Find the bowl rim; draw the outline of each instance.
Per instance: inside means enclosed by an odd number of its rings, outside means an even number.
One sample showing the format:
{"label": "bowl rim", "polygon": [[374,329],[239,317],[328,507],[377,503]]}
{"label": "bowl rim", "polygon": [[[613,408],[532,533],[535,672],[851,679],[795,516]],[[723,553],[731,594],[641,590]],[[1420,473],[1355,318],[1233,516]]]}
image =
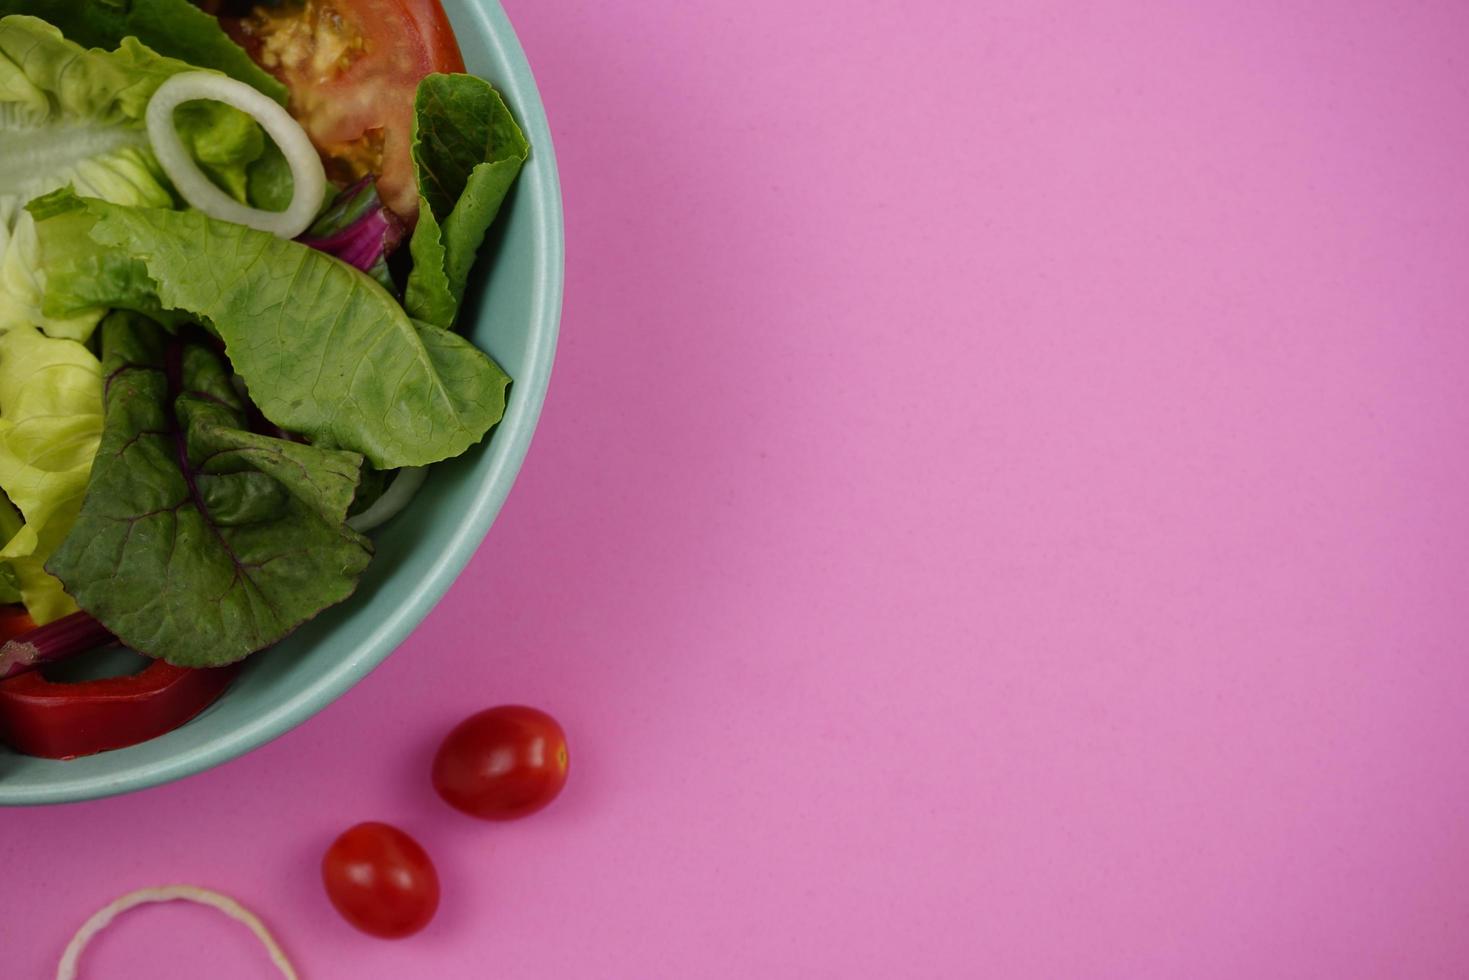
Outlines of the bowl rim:
{"label": "bowl rim", "polygon": [[0,806],[35,805],[85,801],[131,792],[175,781],[235,759],[299,726],[351,689],[395,650],[440,601],[479,547],[503,505],[528,450],[546,396],[558,337],[564,290],[565,234],[560,182],[551,133],[539,89],[518,37],[498,0],[482,0],[462,5],[457,11],[479,22],[485,43],[497,53],[508,74],[496,82],[506,90],[530,142],[537,180],[519,182],[517,204],[531,206],[534,224],[543,229],[533,255],[532,300],[525,370],[517,372],[514,395],[486,450],[493,457],[448,544],[434,559],[427,573],[408,589],[352,653],[245,724],[190,751],[115,771],[8,787],[0,777]]}

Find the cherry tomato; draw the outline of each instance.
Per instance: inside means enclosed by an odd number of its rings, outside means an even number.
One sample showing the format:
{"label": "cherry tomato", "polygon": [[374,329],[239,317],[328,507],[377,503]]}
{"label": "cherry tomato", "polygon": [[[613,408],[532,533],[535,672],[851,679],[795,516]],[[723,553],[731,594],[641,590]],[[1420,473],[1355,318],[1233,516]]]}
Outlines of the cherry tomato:
{"label": "cherry tomato", "polygon": [[566,782],[569,760],[565,733],[554,719],[537,709],[520,706],[500,706],[476,713],[455,727],[443,741],[433,762],[432,779],[436,790],[447,803],[470,815],[491,820],[511,819],[538,811],[555,799]]}
{"label": "cherry tomato", "polygon": [[422,930],[434,916],[439,902],[439,881],[432,861],[419,843],[399,828],[380,822],[364,822],[350,828],[337,838],[323,856],[322,873],[327,894],[337,911],[353,926],[366,933],[383,938],[402,938]]}
{"label": "cherry tomato", "polygon": [[378,175],[377,188],[383,201],[398,215],[411,222],[419,206],[410,155],[414,97],[419,80],[431,72],[464,72],[464,62],[439,0],[306,0],[292,4],[260,3],[243,18],[221,17],[224,27],[264,67],[290,88],[289,108],[326,159],[330,175],[349,182],[369,173]]}

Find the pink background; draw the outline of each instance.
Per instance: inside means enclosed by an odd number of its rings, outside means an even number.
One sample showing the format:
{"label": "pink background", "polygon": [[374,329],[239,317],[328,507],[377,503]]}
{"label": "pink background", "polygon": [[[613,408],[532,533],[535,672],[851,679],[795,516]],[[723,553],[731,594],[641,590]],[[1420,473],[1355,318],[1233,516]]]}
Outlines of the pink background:
{"label": "pink background", "polygon": [[[269,917],[309,978],[1421,978],[1469,976],[1469,520],[1469,406],[1465,397],[1469,296],[1469,5],[1439,2],[959,0],[912,5],[861,0],[509,3],[545,92],[564,175],[570,258],[562,348],[544,421],[520,482],[483,549],[440,607],[384,667],[311,723],[246,758],[178,784],[95,804],[0,813],[0,973],[44,977],[73,927],[115,892],[180,879],[226,889]],[[552,810],[513,826],[479,825],[442,807],[425,782],[435,739],[468,711],[507,700],[539,704],[563,719],[572,739],[573,781]],[[446,888],[440,918],[419,938],[387,944],[355,934],[326,905],[315,872],[335,832],[366,817],[402,824],[435,854]],[[268,977],[245,933],[189,908],[138,913],[94,949],[92,977]]]}

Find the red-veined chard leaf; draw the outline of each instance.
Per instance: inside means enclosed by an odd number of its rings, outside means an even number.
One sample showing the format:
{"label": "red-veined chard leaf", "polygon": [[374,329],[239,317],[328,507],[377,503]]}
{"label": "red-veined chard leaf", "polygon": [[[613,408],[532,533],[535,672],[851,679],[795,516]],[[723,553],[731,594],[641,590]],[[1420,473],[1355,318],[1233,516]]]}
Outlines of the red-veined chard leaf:
{"label": "red-veined chard leaf", "polygon": [[343,525],[358,482],[362,459],[358,453],[312,446],[250,432],[245,407],[229,380],[228,366],[212,342],[197,330],[170,334],[136,313],[115,312],[102,325],[103,370],[106,380],[104,430],[81,512],[69,536],[46,565],[81,605],[132,649],[185,666],[216,666],[232,662],[275,642],[325,608],[349,597],[371,556],[370,542]]}

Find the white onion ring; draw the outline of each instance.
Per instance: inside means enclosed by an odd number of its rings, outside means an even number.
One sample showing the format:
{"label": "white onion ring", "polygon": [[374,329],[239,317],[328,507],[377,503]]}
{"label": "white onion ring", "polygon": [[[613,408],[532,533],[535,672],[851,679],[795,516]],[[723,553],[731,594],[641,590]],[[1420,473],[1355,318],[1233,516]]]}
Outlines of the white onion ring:
{"label": "white onion ring", "polygon": [[76,980],[80,956],[90,941],[120,914],[139,905],[181,900],[211,907],[246,925],[266,949],[272,962],[287,980],[299,980],[299,976],[278,943],[260,919],[233,899],[220,893],[190,885],[173,885],[138,890],[119,897],[98,911],[81,926],[68,945],[58,966],[57,980]]}
{"label": "white onion ring", "polygon": [[394,516],[408,504],[426,479],[428,467],[407,467],[400,470],[384,493],[365,510],[347,520],[346,524],[355,531],[364,532],[383,524]]}
{"label": "white onion ring", "polygon": [[[326,180],[321,160],[302,127],[280,105],[243,82],[211,72],[196,71],[177,74],[164,81],[153,94],[146,109],[146,126],[155,156],[177,190],[187,202],[209,216],[276,234],[283,238],[293,238],[305,231],[317,214],[325,196]],[[219,101],[239,109],[254,118],[274,140],[287,161],[293,178],[293,194],[290,206],[278,213],[244,205],[223,192],[205,175],[184,146],[173,121],[174,110],[182,103],[197,100]]]}

